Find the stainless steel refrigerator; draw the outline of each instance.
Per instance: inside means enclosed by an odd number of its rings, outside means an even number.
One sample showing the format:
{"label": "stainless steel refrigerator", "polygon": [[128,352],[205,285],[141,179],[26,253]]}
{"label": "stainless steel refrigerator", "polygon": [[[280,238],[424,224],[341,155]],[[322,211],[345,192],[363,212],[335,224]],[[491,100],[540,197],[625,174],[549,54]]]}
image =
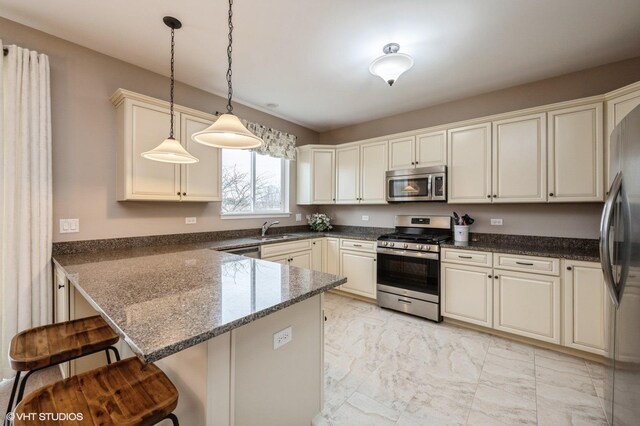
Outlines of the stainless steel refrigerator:
{"label": "stainless steel refrigerator", "polygon": [[600,255],[606,285],[611,301],[609,312],[609,358],[606,370],[604,391],[605,409],[609,423],[615,426],[640,425],[640,105],[630,112],[614,130],[612,135],[613,151],[609,165],[611,173],[615,174],[615,178],[610,188],[603,211],[600,229]]}

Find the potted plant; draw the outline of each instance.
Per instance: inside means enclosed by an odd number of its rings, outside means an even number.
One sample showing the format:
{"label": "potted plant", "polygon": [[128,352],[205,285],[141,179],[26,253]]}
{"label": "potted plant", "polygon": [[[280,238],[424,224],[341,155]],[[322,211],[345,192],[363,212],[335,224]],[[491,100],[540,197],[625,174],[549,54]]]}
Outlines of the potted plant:
{"label": "potted plant", "polygon": [[321,213],[315,213],[310,215],[308,219],[308,223],[312,231],[321,232],[326,231],[332,229],[332,227],[330,223],[331,219],[328,215]]}

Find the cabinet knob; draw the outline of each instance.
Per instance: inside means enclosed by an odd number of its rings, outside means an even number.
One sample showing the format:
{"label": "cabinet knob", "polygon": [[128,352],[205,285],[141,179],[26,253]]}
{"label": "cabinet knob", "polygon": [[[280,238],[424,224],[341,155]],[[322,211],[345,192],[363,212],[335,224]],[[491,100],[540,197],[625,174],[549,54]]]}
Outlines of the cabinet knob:
{"label": "cabinet knob", "polygon": [[313,242],[313,245],[316,245],[316,242]]}
{"label": "cabinet knob", "polygon": [[488,278],[492,278],[492,275],[488,275]]}
{"label": "cabinet knob", "polygon": [[487,195],[487,198],[491,198],[491,195]]}
{"label": "cabinet knob", "polygon": [[495,274],[494,279],[498,279],[499,277],[500,276],[496,275]]}
{"label": "cabinet knob", "polygon": [[58,284],[58,289],[64,288],[65,286],[65,284]]}
{"label": "cabinet knob", "polygon": [[554,195],[554,193],[549,193],[549,196],[553,197]]}
{"label": "cabinet knob", "polygon": [[492,196],[495,198],[499,197],[495,194]]}
{"label": "cabinet knob", "polygon": [[571,265],[570,267],[569,265],[566,269],[569,271],[573,270],[572,269]]}
{"label": "cabinet knob", "polygon": [[187,195],[186,192],[183,192],[182,195],[185,196]]}
{"label": "cabinet knob", "polygon": [[180,192],[178,190],[177,195],[180,195]]}

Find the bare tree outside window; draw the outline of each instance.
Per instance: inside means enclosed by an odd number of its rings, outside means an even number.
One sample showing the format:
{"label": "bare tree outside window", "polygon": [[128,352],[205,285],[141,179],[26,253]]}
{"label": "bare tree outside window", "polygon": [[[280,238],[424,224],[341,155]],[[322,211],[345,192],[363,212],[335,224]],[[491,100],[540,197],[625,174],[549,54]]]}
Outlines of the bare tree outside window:
{"label": "bare tree outside window", "polygon": [[249,213],[280,212],[284,211],[283,192],[285,184],[283,180],[283,169],[285,160],[258,154],[250,151],[230,150],[223,150],[222,181],[222,213]]}

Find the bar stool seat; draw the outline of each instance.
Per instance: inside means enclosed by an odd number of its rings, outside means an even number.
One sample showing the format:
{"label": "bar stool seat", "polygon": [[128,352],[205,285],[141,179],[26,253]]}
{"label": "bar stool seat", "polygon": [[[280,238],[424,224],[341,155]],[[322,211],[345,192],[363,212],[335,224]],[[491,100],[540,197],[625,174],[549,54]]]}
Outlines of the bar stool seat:
{"label": "bar stool seat", "polygon": [[93,353],[105,350],[112,345],[118,342],[119,337],[99,315],[85,318],[28,329],[14,336],[11,342],[9,354],[10,366],[17,371],[37,370],[53,365],[58,364]]}
{"label": "bar stool seat", "polygon": [[[139,359],[132,357],[50,384],[27,395],[14,411],[14,426],[29,424],[29,413],[73,413],[77,416],[82,416],[81,422],[77,420],[74,424],[87,425],[116,425],[120,426],[137,425],[153,425],[166,418],[172,420],[174,425],[178,425],[178,420],[172,413],[178,403],[178,391],[165,374],[155,364],[143,364]],[[48,421],[38,421],[39,425],[52,425],[67,424],[56,419]]]}

